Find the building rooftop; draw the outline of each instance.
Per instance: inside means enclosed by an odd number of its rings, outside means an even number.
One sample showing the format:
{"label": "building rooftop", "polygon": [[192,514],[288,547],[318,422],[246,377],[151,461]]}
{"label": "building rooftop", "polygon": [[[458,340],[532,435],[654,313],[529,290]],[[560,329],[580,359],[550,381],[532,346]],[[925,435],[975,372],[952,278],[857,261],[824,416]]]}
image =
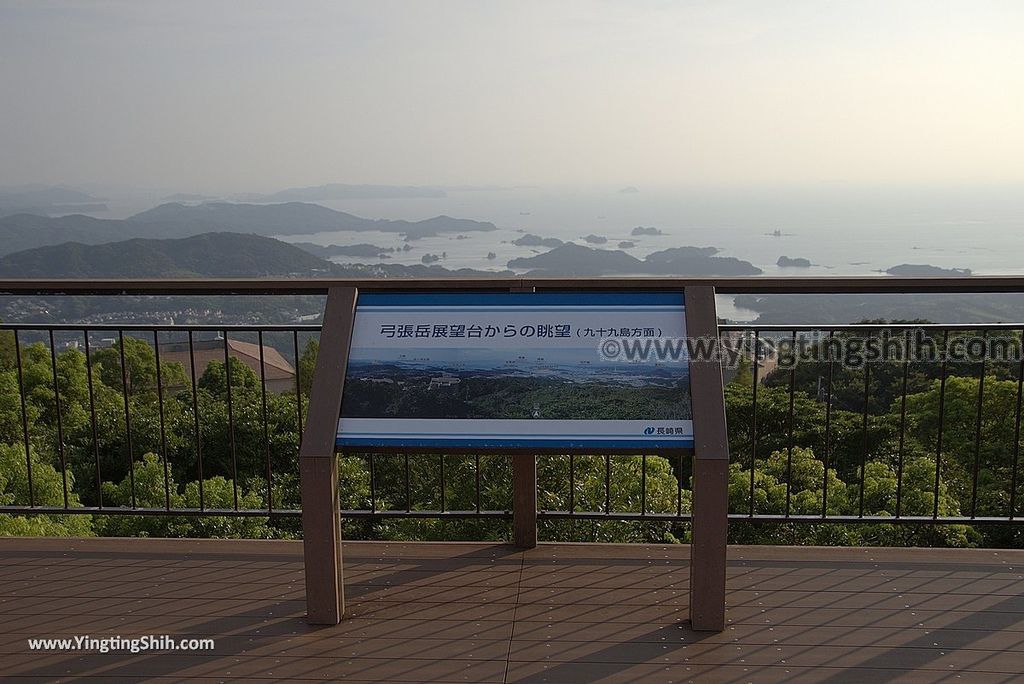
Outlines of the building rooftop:
{"label": "building rooftop", "polygon": [[[263,348],[264,373],[268,381],[295,378],[295,369],[276,348],[265,344]],[[193,344],[192,355],[195,359],[197,373],[201,374],[211,360],[222,363],[224,359],[224,340],[222,339],[196,340]],[[238,359],[258,373],[260,372],[260,345],[228,338],[229,355]],[[188,343],[169,343],[161,345],[160,353],[162,362],[177,362],[189,370],[191,362]]]}

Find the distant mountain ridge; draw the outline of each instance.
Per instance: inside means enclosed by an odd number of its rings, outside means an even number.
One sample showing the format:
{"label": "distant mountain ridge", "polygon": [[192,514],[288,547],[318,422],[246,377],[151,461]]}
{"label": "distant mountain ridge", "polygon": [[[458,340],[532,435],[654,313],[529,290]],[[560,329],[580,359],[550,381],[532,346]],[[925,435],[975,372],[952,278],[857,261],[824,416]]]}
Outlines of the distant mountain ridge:
{"label": "distant mountain ridge", "polygon": [[377,231],[403,233],[413,237],[423,237],[445,232],[489,231],[498,229],[491,223],[441,216],[414,222],[401,220],[367,219],[314,204],[295,202],[268,205],[219,202],[213,202],[195,205],[186,205],[178,203],[166,203],[128,218],[128,222],[160,227],[166,230],[207,232],[229,230],[254,233],[262,235],[290,235],[340,231]]}
{"label": "distant mountain ridge", "polygon": [[22,213],[29,213],[45,215],[52,213],[65,213],[69,211],[81,211],[95,209],[102,210],[106,208],[103,199],[91,195],[71,188],[60,186],[22,186],[14,187],[0,188],[0,216]]}
{"label": "distant mountain ridge", "polygon": [[336,264],[313,255],[288,243],[272,238],[249,234],[218,232],[179,238],[161,239],[139,238],[94,245],[71,242],[26,250],[0,257],[0,277],[15,278],[115,278],[280,277],[429,278],[464,277],[500,277],[513,275],[510,271],[494,272],[465,269],[447,269],[439,265],[365,264]]}
{"label": "distant mountain ridge", "polygon": [[73,242],[93,244],[122,240],[126,237],[132,237],[132,227],[127,225],[125,221],[106,219],[99,219],[79,214],[54,218],[32,214],[23,213],[0,217],[0,256],[7,254],[38,247]]}
{"label": "distant mountain ridge", "polygon": [[60,278],[122,277],[157,278],[222,277],[247,277],[324,274],[332,271],[333,264],[281,241],[261,236],[232,233],[211,233],[176,239],[156,239],[138,238],[95,245],[73,242],[31,249],[0,257],[0,274],[7,277]]}
{"label": "distant mountain ridge", "polygon": [[212,232],[252,233],[264,236],[346,231],[379,231],[403,234],[412,239],[452,232],[496,231],[493,223],[441,216],[414,222],[401,220],[367,219],[313,204],[293,202],[282,204],[259,205],[216,202],[191,206],[178,203],[166,203],[123,220],[99,219],[78,214],[54,218],[23,213],[0,217],[0,255],[38,247],[73,242],[97,244],[133,238],[180,238]]}

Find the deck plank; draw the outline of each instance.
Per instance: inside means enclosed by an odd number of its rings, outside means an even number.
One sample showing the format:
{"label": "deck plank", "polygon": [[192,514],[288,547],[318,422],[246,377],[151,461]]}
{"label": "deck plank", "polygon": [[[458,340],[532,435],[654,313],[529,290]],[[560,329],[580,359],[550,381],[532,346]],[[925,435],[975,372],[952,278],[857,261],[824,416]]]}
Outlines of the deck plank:
{"label": "deck plank", "polygon": [[[301,543],[251,540],[86,539],[82,540],[0,538],[0,655],[5,681],[253,681],[260,680],[390,682],[858,682],[1018,682],[1024,669],[1024,551],[940,549],[833,549],[802,547],[730,547],[726,630],[720,634],[696,633],[688,625],[688,550],[687,546],[547,544],[526,552],[497,544],[349,542],[345,545],[347,620],[333,628],[305,624]],[[214,652],[29,652],[28,638],[82,635],[131,637],[166,634],[217,639]]]}

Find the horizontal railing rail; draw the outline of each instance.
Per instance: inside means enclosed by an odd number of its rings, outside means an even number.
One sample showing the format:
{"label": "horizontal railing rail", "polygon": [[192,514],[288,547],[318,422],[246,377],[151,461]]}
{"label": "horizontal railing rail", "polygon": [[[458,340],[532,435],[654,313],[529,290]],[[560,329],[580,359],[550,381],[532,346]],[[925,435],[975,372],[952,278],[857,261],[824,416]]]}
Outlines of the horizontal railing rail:
{"label": "horizontal railing rail", "polygon": [[685,286],[713,286],[718,294],[904,294],[1005,293],[1024,292],[1024,276],[907,277],[878,275],[851,277],[681,277],[503,278],[468,278],[456,277],[429,279],[242,278],[236,279],[0,279],[0,294],[25,295],[262,295],[323,294],[333,287],[353,287],[366,291],[469,290],[495,291],[531,289],[546,290],[680,290]]}

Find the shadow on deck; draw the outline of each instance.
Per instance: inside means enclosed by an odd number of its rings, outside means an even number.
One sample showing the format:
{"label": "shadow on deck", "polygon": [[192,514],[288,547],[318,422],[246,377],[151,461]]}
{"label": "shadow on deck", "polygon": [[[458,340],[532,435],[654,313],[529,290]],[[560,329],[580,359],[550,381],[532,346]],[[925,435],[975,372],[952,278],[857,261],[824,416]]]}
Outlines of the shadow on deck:
{"label": "shadow on deck", "polygon": [[[301,544],[281,541],[106,539],[77,540],[0,538],[0,673],[6,680],[49,681],[79,678],[106,681],[341,680],[363,682],[822,682],[961,681],[975,683],[1021,681],[1024,664],[1024,551],[904,549],[832,549],[797,547],[730,547],[727,628],[721,634],[697,633],[687,625],[689,547],[653,545],[543,545],[529,552],[494,544],[346,542],[345,549],[347,620],[332,628],[305,624]],[[28,639],[82,635],[134,637],[161,635],[215,638],[213,652],[31,652]]]}

